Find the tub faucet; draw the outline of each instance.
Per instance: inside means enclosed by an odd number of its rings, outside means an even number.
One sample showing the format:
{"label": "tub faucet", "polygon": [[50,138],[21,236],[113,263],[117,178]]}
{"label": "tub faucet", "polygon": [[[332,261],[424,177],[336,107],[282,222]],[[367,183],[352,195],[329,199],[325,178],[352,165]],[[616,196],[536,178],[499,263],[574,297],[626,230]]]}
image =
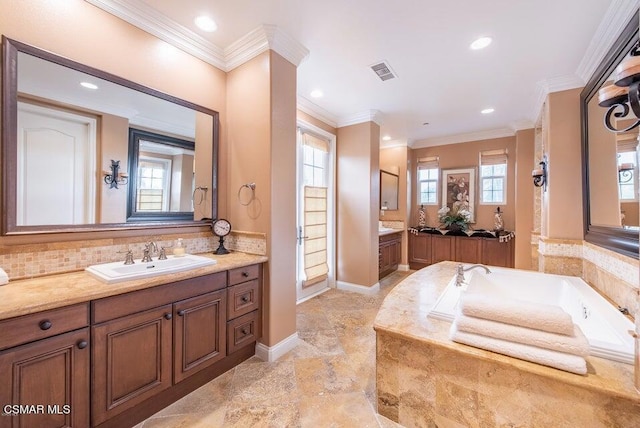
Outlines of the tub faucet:
{"label": "tub faucet", "polygon": [[477,267],[483,268],[487,274],[491,273],[490,269],[485,266],[481,264],[478,264],[472,265],[466,268],[461,264],[460,263],[457,267],[456,272],[456,280],[455,284],[457,288],[458,287],[462,286],[465,280],[464,273],[465,272],[469,270],[473,269]]}

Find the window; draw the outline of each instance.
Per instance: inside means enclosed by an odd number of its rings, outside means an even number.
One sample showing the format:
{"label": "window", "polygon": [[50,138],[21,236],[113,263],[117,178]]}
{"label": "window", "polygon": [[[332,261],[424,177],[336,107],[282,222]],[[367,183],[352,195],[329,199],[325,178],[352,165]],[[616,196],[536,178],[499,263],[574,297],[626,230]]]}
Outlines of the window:
{"label": "window", "polygon": [[438,205],[438,196],[437,192],[439,172],[438,157],[431,157],[418,159],[418,195],[418,201],[419,205]]}
{"label": "window", "polygon": [[632,201],[636,200],[637,190],[637,181],[636,177],[637,173],[637,168],[636,151],[626,151],[618,154],[618,170],[619,192],[620,201]]}
{"label": "window", "polygon": [[171,168],[171,164],[169,160],[159,159],[141,159],[139,163],[137,191],[137,211],[148,211],[168,211],[168,186],[169,172]]}
{"label": "window", "polygon": [[496,150],[486,151],[480,153],[480,183],[481,187],[480,204],[506,204],[506,184],[507,162],[507,153],[506,149]]}
{"label": "window", "polygon": [[303,152],[303,186],[327,187],[325,170],[327,166],[328,156],[328,152],[312,146],[305,144],[302,146]]}

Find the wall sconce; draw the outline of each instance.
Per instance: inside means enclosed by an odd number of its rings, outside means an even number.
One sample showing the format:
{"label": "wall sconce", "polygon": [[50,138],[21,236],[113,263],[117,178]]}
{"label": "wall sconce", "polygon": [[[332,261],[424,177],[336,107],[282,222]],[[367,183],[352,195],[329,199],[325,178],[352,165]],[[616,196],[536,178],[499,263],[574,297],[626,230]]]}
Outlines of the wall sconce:
{"label": "wall sconce", "polygon": [[120,161],[111,160],[111,172],[105,171],[104,182],[111,186],[108,188],[118,188],[118,184],[124,185],[128,183],[128,174],[119,172],[119,167]]}
{"label": "wall sconce", "polygon": [[548,165],[546,154],[542,160],[539,164],[540,168],[534,169],[532,172],[533,182],[534,186],[538,187],[542,187],[545,192],[547,189],[547,163]]}
{"label": "wall sconce", "polygon": [[598,93],[599,106],[608,108],[604,121],[607,128],[611,131],[617,133],[627,132],[635,128],[640,125],[640,119],[631,125],[623,129],[616,129],[611,122],[611,117],[620,118],[626,117],[629,113],[631,109],[636,117],[640,118],[640,92],[639,88],[640,82],[640,54],[639,45],[637,44],[630,50],[630,56],[618,65],[611,76],[615,84],[608,85],[600,89]]}
{"label": "wall sconce", "polygon": [[633,176],[634,164],[632,163],[623,163],[618,166],[619,182],[620,183],[627,183],[631,180]]}

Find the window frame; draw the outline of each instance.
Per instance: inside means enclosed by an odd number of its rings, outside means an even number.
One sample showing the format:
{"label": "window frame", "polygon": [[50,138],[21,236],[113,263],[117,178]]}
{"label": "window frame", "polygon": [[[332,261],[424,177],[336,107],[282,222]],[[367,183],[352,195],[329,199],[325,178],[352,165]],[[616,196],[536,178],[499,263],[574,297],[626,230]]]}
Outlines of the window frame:
{"label": "window frame", "polygon": [[[438,189],[440,181],[440,167],[431,168],[427,168],[418,166],[416,170],[417,188],[417,205],[438,206],[440,197],[440,193]],[[436,186],[435,191],[435,202],[431,203],[429,202],[422,202],[421,195],[422,195],[421,188],[421,183],[426,183],[429,182],[435,182]],[[431,179],[423,180],[420,179],[420,170],[436,170],[435,179]]]}
{"label": "window frame", "polygon": [[[495,206],[507,204],[507,187],[508,167],[508,163],[505,159],[505,162],[497,163],[493,163],[488,165],[480,163],[479,168],[479,205],[491,205]],[[498,179],[498,178],[503,180],[503,186],[502,190],[503,194],[503,198],[502,201],[494,201],[486,202],[484,199],[484,188],[483,183],[485,179]],[[505,171],[504,175],[499,175],[483,176],[483,166],[495,166],[498,165],[504,165]],[[492,192],[496,192],[495,191],[492,187]]]}
{"label": "window frame", "polygon": [[[621,155],[624,153],[634,153],[634,156],[632,156],[632,162],[634,166],[632,170],[632,176],[629,182],[620,183],[620,170],[618,170],[618,194],[620,203],[629,203],[638,202],[639,200],[638,191],[639,193],[638,172],[639,168],[638,165],[636,152],[619,152],[617,159],[617,167],[619,168],[622,164],[628,162],[621,162]],[[622,198],[621,186],[627,187],[632,185],[634,198]]]}

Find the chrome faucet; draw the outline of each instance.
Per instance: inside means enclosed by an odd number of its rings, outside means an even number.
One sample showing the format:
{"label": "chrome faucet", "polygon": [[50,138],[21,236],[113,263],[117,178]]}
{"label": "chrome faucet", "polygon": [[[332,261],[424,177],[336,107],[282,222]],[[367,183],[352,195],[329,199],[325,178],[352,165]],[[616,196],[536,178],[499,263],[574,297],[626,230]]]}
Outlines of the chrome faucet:
{"label": "chrome faucet", "polygon": [[151,241],[147,243],[146,242],[143,252],[143,257],[141,261],[141,262],[145,263],[153,261],[151,256],[156,253],[157,253],[158,249],[157,245],[155,242]]}
{"label": "chrome faucet", "polygon": [[487,274],[491,273],[490,269],[485,266],[481,264],[478,264],[472,265],[466,268],[461,264],[458,264],[457,268],[456,269],[456,280],[455,284],[457,288],[458,287],[462,286],[465,280],[464,272],[468,271],[477,267],[483,268]]}

